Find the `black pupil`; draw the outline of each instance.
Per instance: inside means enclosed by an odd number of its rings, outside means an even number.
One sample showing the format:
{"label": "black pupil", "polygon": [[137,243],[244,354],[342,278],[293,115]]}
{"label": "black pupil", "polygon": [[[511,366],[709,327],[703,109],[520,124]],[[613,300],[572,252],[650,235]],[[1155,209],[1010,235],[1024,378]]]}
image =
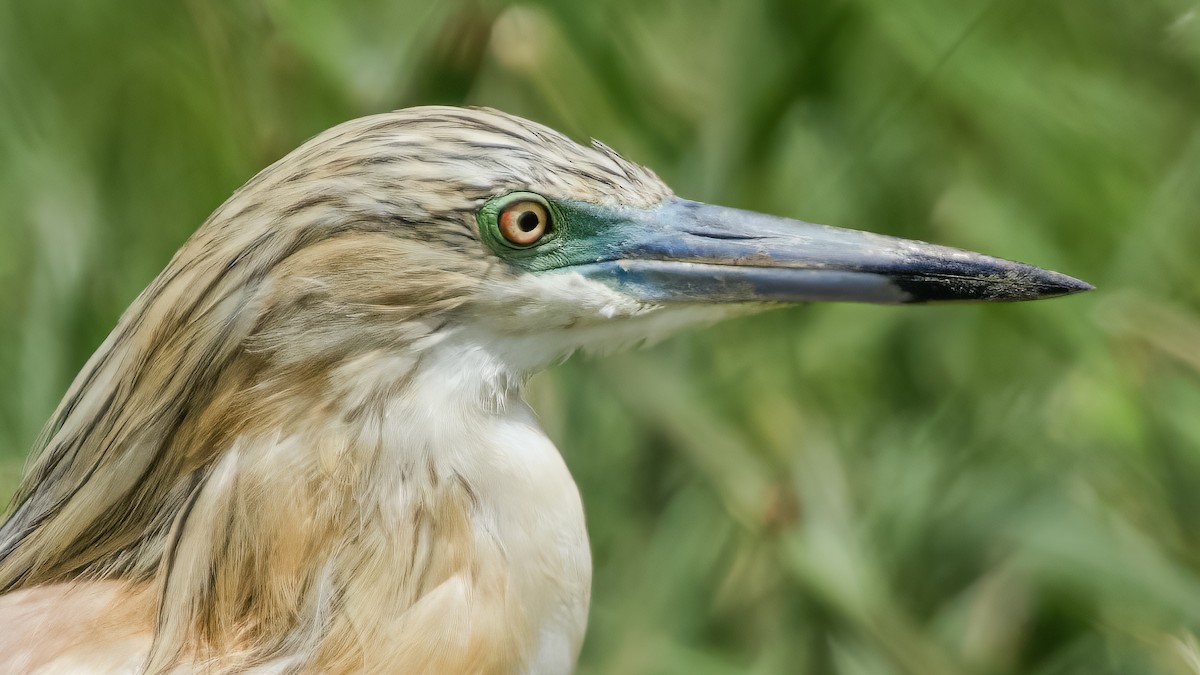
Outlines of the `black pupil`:
{"label": "black pupil", "polygon": [[528,233],[533,231],[540,225],[540,217],[536,212],[529,210],[524,212],[519,216],[517,224],[519,228],[524,232]]}

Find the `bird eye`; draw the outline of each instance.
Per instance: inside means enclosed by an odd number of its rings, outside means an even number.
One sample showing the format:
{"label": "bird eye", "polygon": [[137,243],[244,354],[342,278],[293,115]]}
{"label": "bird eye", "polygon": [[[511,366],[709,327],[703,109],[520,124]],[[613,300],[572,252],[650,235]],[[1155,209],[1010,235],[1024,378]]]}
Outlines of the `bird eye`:
{"label": "bird eye", "polygon": [[483,242],[498,255],[509,260],[540,258],[561,246],[561,228],[570,225],[568,220],[560,220],[558,207],[541,195],[531,192],[512,192],[492,198],[482,205],[476,213],[476,219]]}
{"label": "bird eye", "polygon": [[508,242],[519,247],[528,247],[538,242],[548,232],[550,225],[550,215],[546,207],[537,201],[529,200],[519,200],[504,207],[499,214],[498,220],[499,230],[501,234]]}

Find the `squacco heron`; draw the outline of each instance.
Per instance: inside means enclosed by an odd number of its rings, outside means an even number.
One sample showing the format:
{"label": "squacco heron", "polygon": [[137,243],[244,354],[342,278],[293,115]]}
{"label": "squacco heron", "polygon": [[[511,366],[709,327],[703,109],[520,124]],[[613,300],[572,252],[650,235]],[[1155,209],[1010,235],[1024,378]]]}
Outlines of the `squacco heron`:
{"label": "squacco heron", "polygon": [[589,610],[591,562],[580,497],[568,469],[520,396],[527,377],[578,350],[615,349],[774,304],[833,300],[884,303],[1027,300],[1084,291],[1089,285],[1056,272],[940,246],[681,200],[658,177],[599,143],[584,147],[545,127],[492,110],[422,107],[353,120],[319,135],[257,175],[215,211],[128,309],[79,374],[50,420],[0,534],[0,672],[270,673],[569,673],[575,666]]}

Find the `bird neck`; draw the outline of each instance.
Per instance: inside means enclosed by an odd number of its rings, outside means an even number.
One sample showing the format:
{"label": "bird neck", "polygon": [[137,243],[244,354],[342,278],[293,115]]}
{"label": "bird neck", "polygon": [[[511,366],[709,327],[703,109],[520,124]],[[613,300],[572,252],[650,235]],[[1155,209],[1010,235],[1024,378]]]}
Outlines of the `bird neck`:
{"label": "bird neck", "polygon": [[[264,390],[283,393],[252,427],[245,427],[207,475],[179,523],[164,566],[163,600],[154,664],[169,664],[198,643],[244,654],[240,667],[285,655],[317,670],[353,669],[364,663],[389,664],[403,672],[522,670],[535,661],[565,671],[576,657],[586,618],[590,581],[590,561],[579,495],[564,463],[520,397],[522,374],[511,370],[488,344],[453,333],[406,353],[369,352],[335,366],[321,381],[325,384],[274,382]],[[455,646],[430,651],[436,635],[457,635]]]}

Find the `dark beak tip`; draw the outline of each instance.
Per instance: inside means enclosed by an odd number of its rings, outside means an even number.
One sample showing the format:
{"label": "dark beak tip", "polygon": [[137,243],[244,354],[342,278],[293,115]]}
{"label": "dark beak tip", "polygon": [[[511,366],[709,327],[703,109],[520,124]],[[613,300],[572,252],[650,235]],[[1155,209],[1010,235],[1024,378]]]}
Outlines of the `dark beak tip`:
{"label": "dark beak tip", "polygon": [[1019,280],[1011,284],[997,283],[994,289],[996,293],[990,300],[1002,302],[1035,300],[1062,297],[1095,290],[1093,285],[1079,279],[1060,273],[1029,266],[1027,274],[1022,275]]}
{"label": "dark beak tip", "polygon": [[1066,285],[1066,294],[1071,294],[1095,290],[1095,286],[1087,282],[1077,279],[1069,278],[1071,283]]}
{"label": "dark beak tip", "polygon": [[893,278],[893,282],[911,298],[906,302],[917,304],[971,302],[1019,302],[1060,297],[1094,290],[1094,286],[1086,282],[1063,274],[1024,264],[1001,261],[1002,269],[993,274],[983,274],[976,276],[909,274]]}
{"label": "dark beak tip", "polygon": [[1035,284],[1046,291],[1037,297],[1057,297],[1091,291],[1095,289],[1093,285],[1082,280],[1064,274],[1038,269],[1040,279],[1035,277]]}

